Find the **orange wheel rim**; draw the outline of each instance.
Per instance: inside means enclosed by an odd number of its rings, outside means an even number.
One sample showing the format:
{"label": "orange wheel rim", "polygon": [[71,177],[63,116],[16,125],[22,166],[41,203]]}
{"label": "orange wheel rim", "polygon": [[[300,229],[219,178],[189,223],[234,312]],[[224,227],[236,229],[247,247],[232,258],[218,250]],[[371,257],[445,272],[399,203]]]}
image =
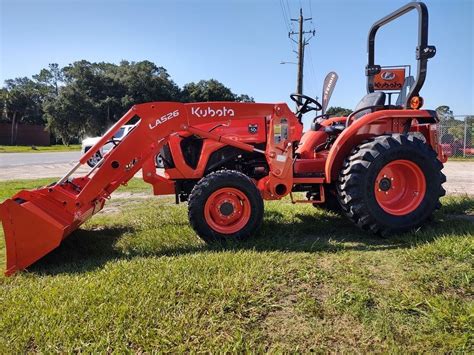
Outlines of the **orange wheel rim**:
{"label": "orange wheel rim", "polygon": [[374,187],[376,200],[380,207],[387,213],[398,216],[406,215],[416,210],[422,202],[426,192],[426,179],[420,167],[412,161],[399,159],[401,160],[395,160],[389,163],[382,168],[377,176]]}
{"label": "orange wheel rim", "polygon": [[205,204],[204,209],[204,216],[207,223],[214,231],[223,234],[233,234],[244,228],[250,219],[251,211],[251,206],[248,197],[241,191],[235,188],[221,188],[210,195]]}

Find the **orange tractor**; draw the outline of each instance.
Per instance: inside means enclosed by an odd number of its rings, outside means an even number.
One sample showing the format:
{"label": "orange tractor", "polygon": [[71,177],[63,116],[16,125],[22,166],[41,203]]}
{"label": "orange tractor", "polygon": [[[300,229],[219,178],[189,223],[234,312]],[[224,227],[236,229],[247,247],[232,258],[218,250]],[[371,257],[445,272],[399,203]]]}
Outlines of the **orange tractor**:
{"label": "orange tractor", "polygon": [[[31,191],[23,190],[0,204],[0,214],[5,234],[7,258],[7,276],[27,267],[60,245],[61,241],[104,207],[114,190],[125,184],[141,170],[144,181],[152,185],[155,195],[175,194],[177,202],[188,202],[189,220],[196,233],[207,242],[245,238],[254,233],[263,220],[264,200],[278,200],[290,194],[293,203],[309,203],[342,212],[361,228],[376,233],[388,233],[408,231],[423,224],[440,205],[439,198],[444,195],[443,154],[438,144],[436,112],[421,109],[423,101],[419,94],[425,78],[428,59],[435,55],[435,47],[427,45],[428,13],[424,3],[410,3],[377,22],[371,28],[368,39],[367,94],[348,117],[333,117],[323,114],[315,117],[311,129],[303,134],[302,115],[311,111],[320,111],[322,107],[318,101],[305,95],[295,94],[290,96],[297,104],[296,114],[285,104],[218,102],[195,103],[155,102],[135,105],[90,149],[83,155],[73,169],[56,183]],[[418,72],[405,96],[401,87],[405,80],[398,69],[384,68],[374,64],[375,35],[379,27],[414,9],[419,12],[419,43],[417,49]],[[73,173],[107,143],[115,144],[85,176],[73,177]],[[133,128],[119,141],[113,139],[115,133],[125,124],[134,124]],[[399,104],[393,105],[384,90],[401,90]],[[156,166],[157,154],[164,160],[164,170],[158,170]],[[306,192],[306,198],[295,199],[292,192]]]}

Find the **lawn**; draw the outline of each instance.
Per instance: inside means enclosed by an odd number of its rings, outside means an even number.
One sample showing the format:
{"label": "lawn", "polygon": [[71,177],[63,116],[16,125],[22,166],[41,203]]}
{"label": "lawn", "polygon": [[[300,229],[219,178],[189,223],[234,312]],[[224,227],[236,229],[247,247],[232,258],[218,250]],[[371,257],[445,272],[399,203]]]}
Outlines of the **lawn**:
{"label": "lawn", "polygon": [[460,157],[448,157],[449,161],[474,161],[474,156],[470,155],[472,156]]}
{"label": "lawn", "polygon": [[71,145],[67,146],[63,145],[39,146],[34,146],[34,148],[31,146],[12,146],[0,145],[0,153],[30,153],[53,152],[77,151],[81,150],[81,145],[77,144],[75,145]]}
{"label": "lawn", "polygon": [[[389,238],[380,238],[361,232],[344,218],[306,205],[293,206],[286,201],[267,203],[264,223],[258,235],[241,244],[206,246],[196,236],[188,224],[186,204],[175,205],[172,198],[143,198],[142,191],[149,188],[134,180],[127,189],[133,195],[110,200],[104,211],[97,215],[64,242],[62,246],[26,271],[10,278],[0,277],[0,353],[39,352],[107,352],[258,351],[425,352],[472,352],[474,345],[474,223],[463,215],[474,212],[474,199],[466,197],[448,197],[443,200],[445,206],[429,225],[413,233]],[[51,180],[0,183],[0,201],[19,188],[40,185]],[[3,259],[4,247],[2,234],[0,250]]]}

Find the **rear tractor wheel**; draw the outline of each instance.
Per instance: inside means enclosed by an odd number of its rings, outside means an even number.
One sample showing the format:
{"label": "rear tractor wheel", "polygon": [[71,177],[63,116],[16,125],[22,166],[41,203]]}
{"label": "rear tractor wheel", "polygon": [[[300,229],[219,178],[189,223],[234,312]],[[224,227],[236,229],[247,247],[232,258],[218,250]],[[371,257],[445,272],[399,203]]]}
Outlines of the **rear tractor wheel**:
{"label": "rear tractor wheel", "polygon": [[240,172],[227,170],[223,170],[210,174],[199,181],[193,189],[189,197],[188,214],[191,225],[198,235],[206,242],[210,243],[218,241],[239,240],[246,238],[255,232],[262,222],[264,206],[260,192],[250,178]]}
{"label": "rear tractor wheel", "polygon": [[419,227],[431,216],[435,209],[440,207],[439,197],[444,196],[445,192],[441,185],[447,180],[442,172],[443,164],[437,159],[437,155],[433,149],[421,140],[411,135],[392,134],[392,135],[380,136],[355,148],[346,160],[340,173],[337,186],[339,202],[344,212],[356,225],[365,230],[370,230],[375,233],[386,234],[404,232]]}

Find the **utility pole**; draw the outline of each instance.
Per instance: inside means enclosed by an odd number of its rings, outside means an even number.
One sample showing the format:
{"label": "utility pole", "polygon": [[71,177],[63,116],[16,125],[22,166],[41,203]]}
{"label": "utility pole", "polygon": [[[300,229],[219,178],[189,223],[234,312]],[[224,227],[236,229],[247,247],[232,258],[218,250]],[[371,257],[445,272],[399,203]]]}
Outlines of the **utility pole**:
{"label": "utility pole", "polygon": [[[299,31],[297,32],[292,31],[288,33],[289,38],[298,45],[298,50],[297,54],[298,58],[297,84],[297,89],[296,94],[303,94],[303,79],[304,71],[303,73],[304,63],[304,50],[305,46],[309,44],[310,39],[315,36],[315,30],[309,31],[303,31],[303,23],[306,21],[312,20],[312,18],[304,18],[302,9],[300,7],[300,15],[298,19],[291,19],[291,21],[299,22]],[[298,35],[298,42],[291,37],[294,35]],[[311,37],[305,38],[305,34],[311,34]]]}

